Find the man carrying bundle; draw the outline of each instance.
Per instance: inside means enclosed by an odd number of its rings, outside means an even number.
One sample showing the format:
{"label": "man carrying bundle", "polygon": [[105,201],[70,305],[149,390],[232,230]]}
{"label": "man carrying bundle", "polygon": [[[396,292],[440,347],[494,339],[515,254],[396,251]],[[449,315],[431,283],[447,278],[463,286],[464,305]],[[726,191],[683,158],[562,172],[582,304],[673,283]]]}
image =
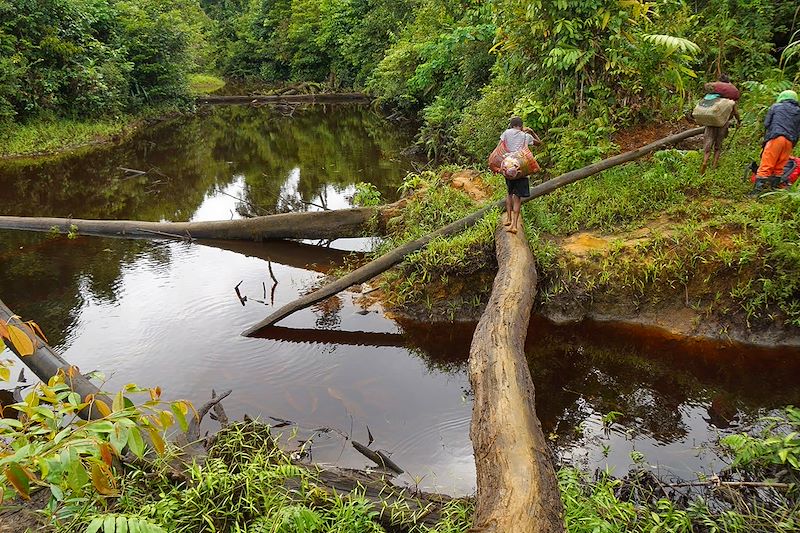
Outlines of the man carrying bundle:
{"label": "man carrying bundle", "polygon": [[539,170],[539,166],[528,147],[541,144],[540,138],[529,128],[523,127],[523,120],[516,116],[511,118],[508,128],[501,135],[498,145],[489,157],[489,165],[492,171],[504,174],[508,193],[506,199],[506,218],[504,225],[508,227],[507,231],[511,233],[517,233],[521,207],[521,198],[530,196],[528,175]]}
{"label": "man carrying bundle", "polygon": [[[720,74],[718,82],[706,83],[704,87],[707,93],[707,98],[716,106],[724,106],[719,110],[724,114],[721,125],[713,125],[718,123],[703,120],[697,112],[702,103],[694,111],[695,118],[701,125],[705,125],[704,140],[704,157],[699,172],[704,175],[712,150],[714,155],[712,166],[717,167],[721,154],[723,142],[727,135],[731,119],[735,118],[739,127],[742,123],[738,112],[737,103],[740,97],[740,91],[731,83],[728,75]],[[718,95],[713,98],[708,98],[708,96]],[[715,102],[713,101],[722,99],[724,100]]]}
{"label": "man carrying bundle", "polygon": [[758,169],[755,184],[755,190],[759,191],[766,187],[773,188],[779,184],[786,164],[790,157],[794,146],[800,136],[800,106],[797,93],[791,90],[785,90],[779,94],[775,103],[770,108],[764,122],[765,128],[764,147],[761,157],[761,163]]}

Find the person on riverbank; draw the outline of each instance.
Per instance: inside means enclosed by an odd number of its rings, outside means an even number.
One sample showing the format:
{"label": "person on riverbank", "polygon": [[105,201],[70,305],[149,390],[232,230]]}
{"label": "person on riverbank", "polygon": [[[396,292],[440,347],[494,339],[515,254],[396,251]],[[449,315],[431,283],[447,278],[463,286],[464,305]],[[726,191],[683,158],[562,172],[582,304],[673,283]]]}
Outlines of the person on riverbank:
{"label": "person on riverbank", "polygon": [[731,100],[735,103],[732,109],[730,116],[723,126],[718,127],[710,126],[705,126],[704,137],[704,155],[700,170],[701,175],[705,173],[708,161],[713,151],[713,158],[712,167],[716,168],[720,159],[724,140],[727,136],[731,120],[735,118],[737,122],[737,126],[741,126],[741,119],[738,111],[738,107],[737,103],[741,95],[740,91],[730,81],[729,77],[725,74],[720,74],[718,81],[706,83],[704,88],[708,94],[718,94],[721,98],[725,98]]}
{"label": "person on riverbank", "polygon": [[[526,176],[518,177],[518,168],[512,167],[510,168],[501,168],[501,172],[504,176],[507,188],[506,207],[506,218],[504,223],[509,233],[517,233],[518,229],[522,198],[530,196],[529,180]],[[508,153],[514,153],[530,146],[535,146],[541,144],[539,137],[529,128],[525,127],[521,118],[516,116],[510,119],[509,126],[500,136],[500,142],[504,145]]]}
{"label": "person on riverbank", "polygon": [[760,165],[757,171],[755,186],[756,191],[766,188],[773,188],[779,184],[784,168],[790,157],[793,149],[800,137],[800,105],[797,93],[792,90],[785,90],[778,95],[776,103],[771,106],[766,116],[764,123],[765,128],[764,147],[762,151]]}

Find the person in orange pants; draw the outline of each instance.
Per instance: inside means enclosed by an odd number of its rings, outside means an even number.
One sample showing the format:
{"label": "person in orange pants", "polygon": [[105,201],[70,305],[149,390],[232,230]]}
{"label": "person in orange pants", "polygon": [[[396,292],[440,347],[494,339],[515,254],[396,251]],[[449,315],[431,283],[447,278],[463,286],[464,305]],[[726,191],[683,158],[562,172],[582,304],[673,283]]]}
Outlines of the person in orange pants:
{"label": "person in orange pants", "polygon": [[800,106],[797,93],[791,90],[787,90],[780,93],[775,104],[770,107],[764,122],[766,130],[760,165],[757,172],[755,191],[777,186],[780,181],[785,166],[800,135]]}

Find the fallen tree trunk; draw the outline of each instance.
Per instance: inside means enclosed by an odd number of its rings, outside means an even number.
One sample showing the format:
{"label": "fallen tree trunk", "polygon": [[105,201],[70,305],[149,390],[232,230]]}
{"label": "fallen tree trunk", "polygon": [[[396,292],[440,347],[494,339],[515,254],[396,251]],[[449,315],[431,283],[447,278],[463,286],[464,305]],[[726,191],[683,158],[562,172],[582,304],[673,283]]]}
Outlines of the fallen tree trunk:
{"label": "fallen tree trunk", "polygon": [[99,236],[122,236],[132,238],[219,239],[230,240],[305,239],[328,239],[363,236],[373,228],[376,215],[381,215],[382,210],[392,206],[381,208],[358,208],[338,210],[288,213],[232,220],[192,222],[156,222],[125,220],[97,220],[39,217],[0,216],[0,229],[21,230]]}
{"label": "fallen tree trunk", "polygon": [[[262,328],[273,324],[293,313],[312,305],[356,284],[363,283],[400,263],[409,254],[421,249],[436,238],[451,236],[475,224],[486,214],[494,208],[504,209],[504,200],[489,205],[472,214],[395,249],[348,274],[328,284],[285,305],[258,323],[244,331],[242,335],[249,336]],[[704,128],[697,128],[672,135],[649,144],[636,150],[630,151],[564,174],[531,188],[531,196],[523,200],[526,202],[547,194],[558,188],[591,176],[613,167],[639,158],[662,148],[703,133]]]}
{"label": "fallen tree trunk", "polygon": [[[66,382],[74,392],[78,393],[83,400],[90,395],[103,401],[108,405],[112,405],[111,400],[101,394],[100,390],[78,371],[70,370],[72,367],[40,337],[33,332],[25,331],[34,342],[35,349],[33,354],[22,357],[11,342],[4,343],[40,380],[46,382],[57,374],[59,370],[63,370]],[[4,323],[8,323],[15,315],[0,299],[0,320]],[[103,417],[97,411],[87,408],[80,412],[81,417],[87,420]]]}
{"label": "fallen tree trunk", "polygon": [[372,100],[370,96],[363,93],[320,93],[314,94],[254,95],[232,95],[228,96],[222,95],[216,95],[202,96],[197,98],[197,103],[207,104],[230,103],[249,103],[253,102],[264,103],[326,103],[349,102],[368,102]]}
{"label": "fallen tree trunk", "polygon": [[559,533],[564,531],[563,510],[551,454],[535,412],[535,392],[524,350],[524,344],[536,291],[537,276],[534,259],[522,227],[517,234],[507,233],[501,223],[495,235],[498,272],[495,278],[490,299],[476,328],[470,350],[469,377],[474,396],[470,435],[473,445],[477,476],[477,503],[471,532]]}

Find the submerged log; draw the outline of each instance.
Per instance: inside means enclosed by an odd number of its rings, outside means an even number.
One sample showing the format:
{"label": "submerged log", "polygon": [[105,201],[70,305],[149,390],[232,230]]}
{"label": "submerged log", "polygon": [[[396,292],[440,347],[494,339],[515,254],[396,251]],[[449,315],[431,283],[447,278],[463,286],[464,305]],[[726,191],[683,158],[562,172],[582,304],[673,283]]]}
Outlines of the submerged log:
{"label": "submerged log", "polygon": [[[407,255],[423,248],[435,238],[451,236],[477,223],[490,211],[495,208],[504,209],[504,201],[500,201],[483,208],[472,214],[395,249],[348,274],[328,284],[285,305],[260,322],[245,330],[242,335],[251,336],[261,328],[272,325],[289,315],[323,300],[356,284],[363,283],[382,273],[403,261]],[[621,154],[582,168],[568,172],[532,188],[530,197],[526,198],[524,202],[530,201],[571,183],[589,177],[612,167],[640,158],[657,150],[703,133],[704,128],[695,128],[684,132],[666,137],[638,149]]]}
{"label": "submerged log", "polygon": [[474,334],[469,356],[469,377],[474,396],[470,435],[473,444],[477,475],[477,502],[471,532],[559,533],[564,531],[563,510],[551,454],[535,412],[535,392],[524,350],[525,339],[536,291],[537,276],[534,258],[522,228],[515,234],[507,233],[501,223],[495,235],[498,272],[493,284],[492,293]]}
{"label": "submerged log", "polygon": [[155,222],[128,220],[98,220],[40,217],[0,216],[0,229],[22,230],[98,236],[119,236],[148,239],[169,237],[191,239],[265,240],[270,239],[328,239],[363,236],[376,226],[375,217],[392,205],[382,208],[357,208],[338,210],[288,213],[232,220],[189,222]]}

